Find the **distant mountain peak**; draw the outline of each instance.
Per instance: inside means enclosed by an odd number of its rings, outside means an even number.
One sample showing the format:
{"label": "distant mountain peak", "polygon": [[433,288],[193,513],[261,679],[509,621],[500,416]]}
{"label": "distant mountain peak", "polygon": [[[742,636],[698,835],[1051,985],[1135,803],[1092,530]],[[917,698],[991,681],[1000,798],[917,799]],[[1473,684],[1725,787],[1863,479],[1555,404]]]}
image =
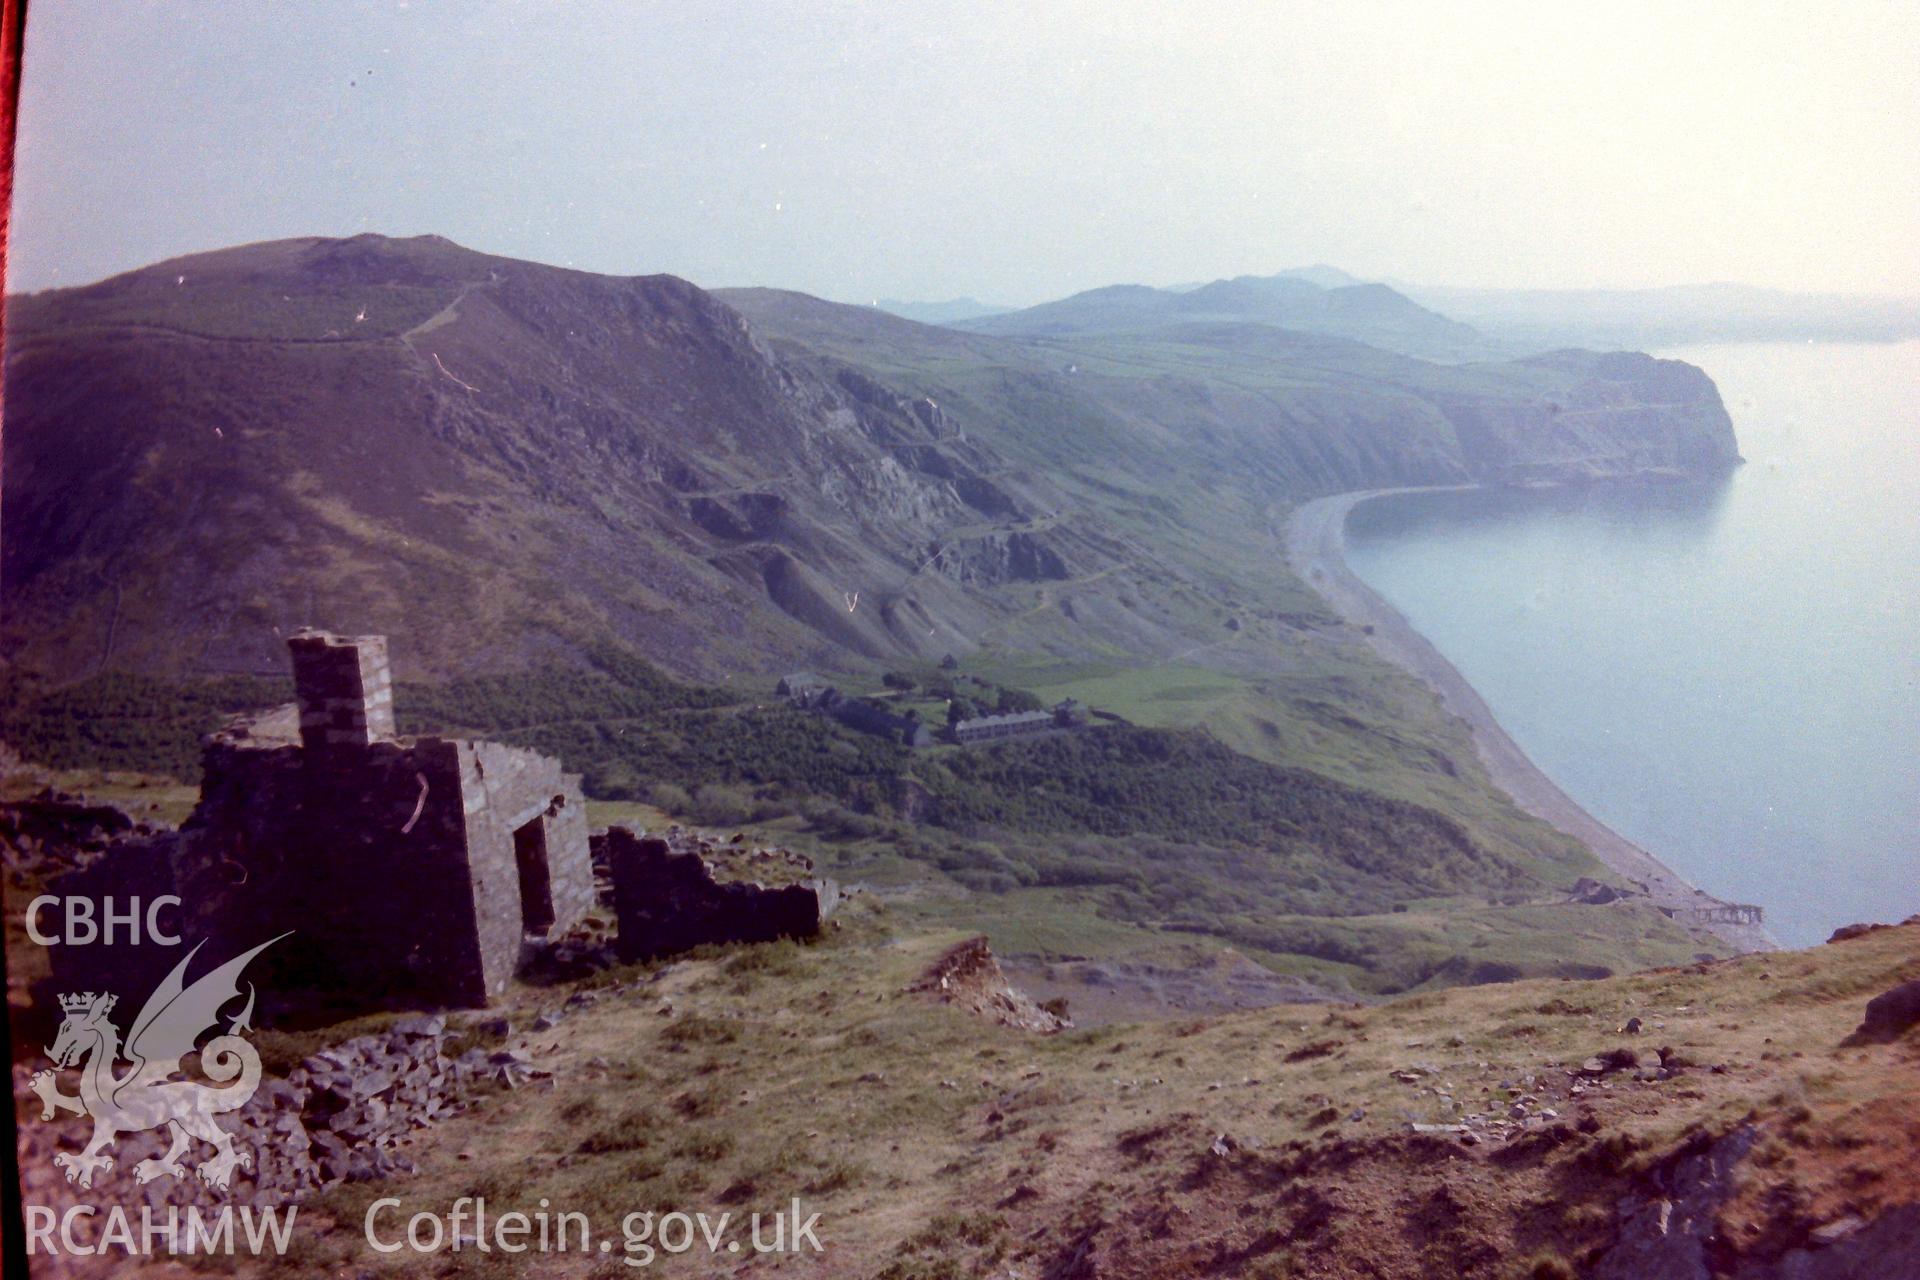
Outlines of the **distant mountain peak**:
{"label": "distant mountain peak", "polygon": [[1246,323],[1346,339],[1400,354],[1445,361],[1484,359],[1499,354],[1475,329],[1429,309],[1384,284],[1363,282],[1332,267],[1306,267],[1267,276],[1244,275],[1190,287],[1157,289],[1135,284],[1110,285],[1019,311],[953,323],[962,328],[1001,336],[1058,337],[1084,334],[1142,332],[1195,323]]}
{"label": "distant mountain peak", "polygon": [[1315,264],[1310,266],[1293,268],[1276,273],[1276,278],[1286,278],[1306,281],[1326,289],[1357,286],[1369,283],[1338,268],[1325,264]]}
{"label": "distant mountain peak", "polygon": [[925,324],[945,325],[1007,313],[1014,308],[981,302],[969,295],[940,301],[910,301],[887,298],[877,300],[872,304],[876,309]]}

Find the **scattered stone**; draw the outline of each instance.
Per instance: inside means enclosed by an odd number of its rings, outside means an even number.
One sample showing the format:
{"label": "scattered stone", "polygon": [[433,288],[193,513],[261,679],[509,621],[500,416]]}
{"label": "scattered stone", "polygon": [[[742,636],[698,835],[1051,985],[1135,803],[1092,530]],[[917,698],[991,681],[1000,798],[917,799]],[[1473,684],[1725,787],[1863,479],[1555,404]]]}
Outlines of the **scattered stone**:
{"label": "scattered stone", "polygon": [[535,1066],[532,1054],[524,1049],[508,1049],[494,1052],[485,1056],[483,1076],[515,1089],[529,1082],[550,1077],[551,1073]]}
{"label": "scattered stone", "polygon": [[[142,1186],[134,1180],[139,1161],[158,1156],[168,1144],[163,1129],[123,1133],[117,1141],[114,1165],[85,1190],[65,1182],[52,1158],[57,1151],[75,1151],[85,1145],[88,1126],[83,1116],[22,1127],[22,1188],[35,1203],[68,1205],[77,1196],[159,1206],[203,1203],[208,1195],[239,1204],[293,1204],[342,1181],[364,1181],[413,1172],[414,1162],[397,1150],[416,1132],[474,1104],[464,1086],[485,1073],[486,1052],[472,1048],[453,1060],[443,1055],[448,1035],[442,1017],[400,1018],[386,1033],[356,1037],[309,1056],[283,1078],[264,1078],[252,1097],[221,1124],[234,1134],[234,1149],[251,1157],[253,1164],[236,1169],[227,1188],[212,1187],[191,1173],[210,1151],[202,1144],[184,1161],[189,1177],[163,1176]],[[21,1063],[14,1071],[15,1092],[25,1094],[31,1067]]]}

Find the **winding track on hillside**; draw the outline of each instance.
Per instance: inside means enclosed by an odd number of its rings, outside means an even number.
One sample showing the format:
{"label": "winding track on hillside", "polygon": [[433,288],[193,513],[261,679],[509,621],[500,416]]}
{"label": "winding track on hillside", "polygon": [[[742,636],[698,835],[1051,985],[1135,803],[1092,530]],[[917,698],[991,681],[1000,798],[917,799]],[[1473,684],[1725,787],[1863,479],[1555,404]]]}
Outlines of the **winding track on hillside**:
{"label": "winding track on hillside", "polygon": [[[1473,486],[1365,490],[1334,495],[1304,503],[1290,513],[1281,539],[1290,568],[1352,625],[1373,628],[1367,639],[1383,657],[1417,676],[1437,693],[1446,709],[1468,724],[1481,757],[1495,784],[1505,790],[1523,810],[1582,840],[1605,865],[1626,878],[1644,883],[1658,906],[1679,909],[1712,909],[1729,905],[1695,887],[1653,855],[1619,835],[1580,806],[1531,761],[1497,721],[1490,708],[1455,667],[1388,602],[1353,574],[1345,559],[1345,528],[1350,512],[1363,502],[1394,494],[1459,490]],[[1763,926],[1715,923],[1698,926],[1744,951],[1777,949],[1779,944]]]}

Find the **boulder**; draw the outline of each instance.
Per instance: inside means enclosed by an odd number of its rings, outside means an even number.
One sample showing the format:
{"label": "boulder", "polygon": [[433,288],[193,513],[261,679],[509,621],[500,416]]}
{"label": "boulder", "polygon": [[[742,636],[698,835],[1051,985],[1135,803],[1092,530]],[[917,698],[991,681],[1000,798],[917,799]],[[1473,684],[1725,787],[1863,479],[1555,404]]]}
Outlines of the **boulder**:
{"label": "boulder", "polygon": [[[1632,1049],[1617,1048],[1584,1061],[1580,1069],[1581,1074],[1592,1076],[1601,1076],[1615,1071],[1632,1070],[1642,1065],[1639,1054]],[[1657,1057],[1650,1056],[1654,1064],[1658,1062]]]}
{"label": "boulder", "polygon": [[1849,1044],[1892,1041],[1920,1022],[1920,980],[1913,980],[1897,986],[1869,1001],[1861,1024],[1848,1039]]}
{"label": "boulder", "polygon": [[1829,945],[1857,938],[1890,927],[1884,924],[1872,923],[1854,923],[1837,928],[1826,941]]}
{"label": "boulder", "polygon": [[396,1020],[391,1031],[409,1039],[428,1037],[439,1037],[445,1032],[447,1024],[445,1016],[437,1014],[415,1014]]}

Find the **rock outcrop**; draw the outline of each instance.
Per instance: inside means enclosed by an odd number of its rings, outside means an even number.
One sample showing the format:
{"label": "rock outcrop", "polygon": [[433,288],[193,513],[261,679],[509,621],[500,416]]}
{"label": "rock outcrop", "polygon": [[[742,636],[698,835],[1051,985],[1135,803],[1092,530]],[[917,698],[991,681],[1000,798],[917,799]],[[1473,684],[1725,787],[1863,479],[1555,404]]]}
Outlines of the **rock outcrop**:
{"label": "rock outcrop", "polygon": [[1861,1024],[1847,1040],[1848,1045],[1892,1041],[1920,1023],[1920,979],[1898,985],[1869,1001]]}
{"label": "rock outcrop", "polygon": [[981,1018],[1020,1030],[1050,1034],[1074,1025],[1064,1013],[1044,1007],[1011,985],[983,935],[958,944],[946,951],[910,989],[946,1004],[955,1005]]}
{"label": "rock outcrop", "polygon": [[1770,1258],[1748,1258],[1730,1265],[1719,1231],[1718,1213],[1739,1191],[1740,1166],[1751,1157],[1758,1135],[1753,1126],[1741,1126],[1718,1138],[1698,1138],[1651,1171],[1644,1185],[1619,1205],[1619,1236],[1591,1273],[1592,1280],[1877,1280],[1920,1275],[1920,1204],[1897,1205],[1871,1220],[1841,1218],[1808,1231],[1805,1243]]}

